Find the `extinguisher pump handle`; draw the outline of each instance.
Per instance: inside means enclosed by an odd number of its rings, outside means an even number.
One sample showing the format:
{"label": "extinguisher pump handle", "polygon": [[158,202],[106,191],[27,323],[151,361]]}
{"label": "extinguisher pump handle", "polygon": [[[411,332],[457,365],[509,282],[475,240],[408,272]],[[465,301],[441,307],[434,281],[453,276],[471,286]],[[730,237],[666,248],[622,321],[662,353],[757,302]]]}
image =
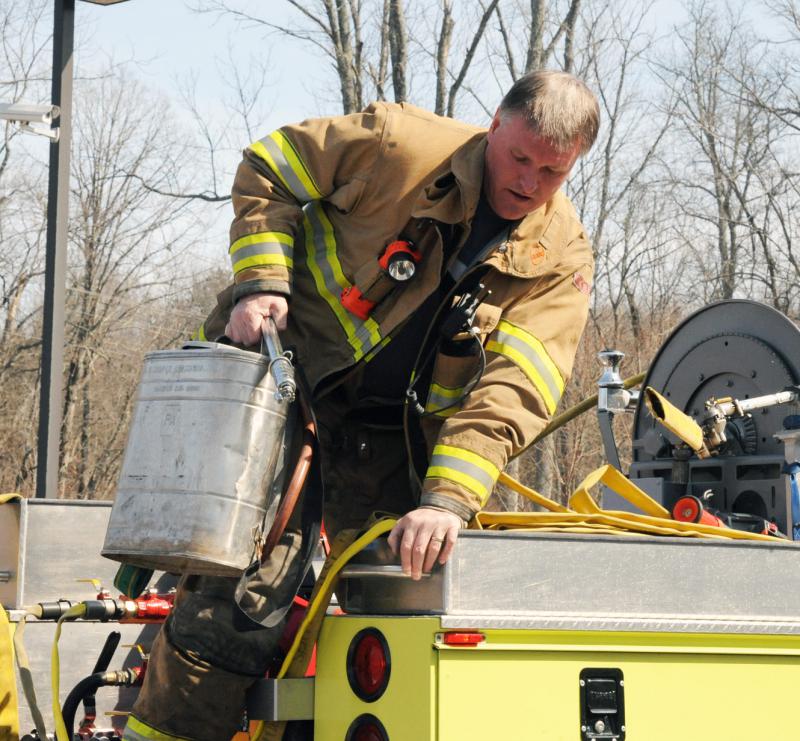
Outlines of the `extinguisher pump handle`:
{"label": "extinguisher pump handle", "polygon": [[294,402],[296,394],[296,384],[291,352],[283,351],[275,322],[272,317],[267,316],[261,326],[264,352],[269,358],[269,371],[272,375],[276,385],[275,398],[279,401]]}

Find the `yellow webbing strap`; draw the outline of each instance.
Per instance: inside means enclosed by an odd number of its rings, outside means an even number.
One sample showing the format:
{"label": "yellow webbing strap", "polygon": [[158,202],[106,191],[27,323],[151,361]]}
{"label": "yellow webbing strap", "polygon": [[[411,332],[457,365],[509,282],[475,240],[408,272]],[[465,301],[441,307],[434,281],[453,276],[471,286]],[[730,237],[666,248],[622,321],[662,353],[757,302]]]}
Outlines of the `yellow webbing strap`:
{"label": "yellow webbing strap", "polygon": [[68,735],[64,721],[60,704],[60,663],[58,649],[58,642],[60,638],[63,621],[84,615],[86,608],[86,604],[80,603],[70,608],[58,619],[51,653],[51,673],[52,707],[56,737],[57,741],[72,741]]}
{"label": "yellow webbing strap", "polygon": [[[12,643],[12,636],[15,645],[18,632],[21,638],[23,621],[15,629],[10,622],[7,612],[0,605],[0,738],[8,738],[14,741],[18,739],[19,726],[18,701],[13,670],[15,656],[19,662],[19,654],[15,652]],[[0,505],[13,501],[17,501],[23,498],[17,493],[2,493],[0,497]],[[44,725],[37,724],[37,731],[41,734],[44,729]],[[23,690],[28,690],[21,675]]]}
{"label": "yellow webbing strap", "polygon": [[[573,494],[570,500],[570,507],[577,511],[584,511],[575,505],[584,499],[592,499],[588,491],[597,484],[602,483],[648,515],[661,518],[670,519],[669,511],[653,499],[615,468],[610,465],[605,465],[590,473],[581,483]],[[596,507],[593,499],[592,503],[599,512],[600,508]]]}
{"label": "yellow webbing strap", "polygon": [[[289,676],[303,676],[309,657],[299,655],[301,647],[313,644],[316,640],[326,610],[338,580],[338,575],[351,559],[368,545],[382,535],[390,531],[396,523],[395,519],[386,518],[378,521],[365,532],[352,541],[335,560],[327,564],[327,573],[323,573],[312,598],[307,612],[298,630],[291,647],[282,664],[277,679]],[[252,735],[253,741],[264,741],[268,738],[281,739],[283,732],[283,723],[266,723],[262,721],[256,727]]]}
{"label": "yellow webbing strap", "polygon": [[569,508],[525,486],[504,472],[498,476],[498,482],[527,498],[534,503],[544,508],[553,512],[570,512]]}
{"label": "yellow webbing strap", "polygon": [[[634,534],[766,541],[775,544],[789,544],[789,541],[769,536],[732,529],[676,521],[670,518],[668,511],[612,466],[606,465],[595,470],[584,479],[569,500],[570,508],[565,508],[535,492],[536,497],[527,497],[551,510],[547,512],[479,512],[474,519],[473,527],[484,529],[533,529],[550,532],[576,532],[618,534]],[[596,484],[603,484],[643,511],[644,514],[601,509],[589,492]],[[516,482],[521,489],[526,488]]]}
{"label": "yellow webbing strap", "polygon": [[12,626],[5,610],[0,606],[0,738],[12,741],[18,741],[19,735],[19,723],[18,704],[13,669]]}
{"label": "yellow webbing strap", "polygon": [[24,614],[17,624],[13,641],[20,682],[37,731],[40,738],[48,738],[43,717],[39,708],[30,668],[30,664],[24,644],[24,631],[28,615],[39,617],[41,613],[30,610]]}

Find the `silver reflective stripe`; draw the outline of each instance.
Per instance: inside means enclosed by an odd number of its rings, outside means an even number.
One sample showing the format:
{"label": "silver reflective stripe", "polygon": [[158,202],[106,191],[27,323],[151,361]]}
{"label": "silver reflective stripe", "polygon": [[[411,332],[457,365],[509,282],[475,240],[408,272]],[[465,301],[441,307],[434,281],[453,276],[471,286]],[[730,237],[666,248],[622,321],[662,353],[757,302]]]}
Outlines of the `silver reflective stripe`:
{"label": "silver reflective stripe", "polygon": [[[498,329],[493,338],[495,342],[512,348],[522,355],[537,371],[542,381],[546,386],[551,397],[557,404],[560,399],[562,391],[558,382],[553,376],[551,370],[543,361],[539,355],[531,346],[520,338]],[[491,349],[488,345],[486,349]]]}
{"label": "silver reflective stripe", "polygon": [[260,255],[279,255],[291,260],[291,248],[278,242],[269,242],[265,241],[240,248],[232,255],[232,261],[237,262],[243,259]]}
{"label": "silver reflective stripe", "polygon": [[463,401],[460,397],[463,393],[463,388],[447,388],[434,383],[430,387],[425,411],[432,412],[437,416],[450,416],[458,411]]}
{"label": "silver reflective stripe", "polygon": [[152,741],[152,739],[139,734],[130,729],[131,728],[126,727],[123,734],[122,739],[124,741]]}
{"label": "silver reflective stripe", "polygon": [[371,319],[362,320],[347,311],[342,305],[340,299],[342,290],[351,285],[344,276],[336,251],[336,243],[332,225],[325,214],[322,206],[318,201],[304,207],[306,237],[307,263],[314,280],[318,292],[332,310],[343,329],[354,352],[354,361],[359,360],[382,341],[377,323]]}
{"label": "silver reflective stripe", "polygon": [[458,281],[461,277],[467,270],[467,266],[462,262],[460,260],[456,259],[451,265],[448,270],[448,274],[449,273],[453,280]]}
{"label": "silver reflective stripe", "polygon": [[[426,476],[430,478],[444,478],[460,484],[474,493],[482,500],[486,499],[491,492],[499,472],[489,461],[469,451],[442,445],[437,445],[434,450]],[[453,455],[443,451],[453,451]]]}
{"label": "silver reflective stripe", "polygon": [[295,197],[301,202],[306,203],[319,198],[318,194],[310,192],[302,182],[291,166],[278,145],[270,136],[268,136],[260,140],[260,142],[271,156],[282,177]]}
{"label": "silver reflective stripe", "polygon": [[503,227],[500,231],[487,241],[474,256],[469,266],[463,262],[458,258],[454,259],[448,270],[449,275],[457,282],[469,268],[483,261],[495,248],[499,242],[508,240],[510,232],[510,227]]}

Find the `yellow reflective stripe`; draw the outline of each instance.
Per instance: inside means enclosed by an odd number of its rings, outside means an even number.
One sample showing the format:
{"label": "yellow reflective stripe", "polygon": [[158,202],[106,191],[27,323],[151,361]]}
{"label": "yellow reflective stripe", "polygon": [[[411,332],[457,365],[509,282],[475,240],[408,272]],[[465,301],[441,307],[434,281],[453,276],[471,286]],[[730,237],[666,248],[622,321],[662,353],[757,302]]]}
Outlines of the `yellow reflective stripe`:
{"label": "yellow reflective stripe", "polygon": [[430,383],[430,393],[452,400],[452,399],[456,398],[463,393],[463,387],[451,388],[453,387],[448,387],[435,383]]}
{"label": "yellow reflective stripe", "polygon": [[286,160],[313,200],[321,199],[323,195],[317,186],[312,177],[290,140],[285,136],[281,130],[276,130],[268,136],[275,142]]}
{"label": "yellow reflective stripe", "polygon": [[558,400],[553,397],[545,382],[534,366],[522,353],[506,344],[489,341],[486,346],[487,352],[494,352],[506,356],[513,362],[518,365],[540,393],[547,409],[548,413],[553,414],[556,408]]}
{"label": "yellow reflective stripe", "polygon": [[434,405],[429,402],[425,408],[425,412],[431,413],[435,416],[443,418],[447,418],[455,414],[460,410],[461,406],[460,404],[454,404],[446,408],[442,408],[438,405]]}
{"label": "yellow reflective stripe", "polygon": [[241,237],[232,244],[229,250],[234,275],[248,268],[272,265],[279,265],[289,269],[293,269],[292,251],[294,240],[291,235],[279,232],[260,232]]}
{"label": "yellow reflective stripe", "polygon": [[144,723],[134,716],[129,715],[123,735],[123,741],[189,741],[186,737],[176,736],[164,733]]}
{"label": "yellow reflective stripe", "polygon": [[314,281],[318,293],[325,301],[341,325],[354,352],[354,361],[359,360],[381,343],[382,339],[377,322],[369,318],[363,321],[346,310],[340,302],[341,291],[351,285],[344,276],[336,251],[336,243],[332,225],[327,217],[321,204],[315,201],[304,209],[304,228],[306,239],[307,264]]}
{"label": "yellow reflective stripe", "polygon": [[469,450],[446,445],[440,444],[434,447],[431,461],[426,474],[426,478],[443,478],[459,484],[476,495],[482,503],[487,500],[499,475],[499,469],[486,459]]}
{"label": "yellow reflective stripe", "polygon": [[390,342],[392,338],[388,336],[382,339],[377,346],[371,349],[364,357],[364,361],[368,363],[373,359],[378,352]]}
{"label": "yellow reflective stripe", "polygon": [[298,201],[305,203],[323,198],[323,195],[315,183],[312,176],[299,156],[290,141],[280,130],[276,130],[266,137],[250,145],[250,149],[265,162],[268,166],[279,178],[288,191],[292,193]]}
{"label": "yellow reflective stripe", "polygon": [[205,331],[205,325],[203,322],[198,329],[192,339],[193,339],[205,342],[207,339]]}
{"label": "yellow reflective stripe", "polygon": [[559,393],[563,393],[565,384],[557,367],[550,357],[541,341],[533,335],[522,328],[515,325],[505,320],[501,320],[498,324],[498,330],[507,333],[520,339],[531,347],[537,354],[539,358],[557,385]]}
{"label": "yellow reflective stripe", "polygon": [[485,350],[504,355],[520,367],[539,392],[549,413],[554,412],[564,390],[564,382],[559,371],[547,353],[542,342],[525,330],[502,319],[487,345]]}
{"label": "yellow reflective stripe", "polygon": [[443,386],[432,382],[430,385],[425,411],[441,417],[448,417],[454,415],[460,408],[461,404],[453,404],[453,401],[459,398],[463,394],[464,388],[452,388]]}
{"label": "yellow reflective stripe", "polygon": [[232,256],[244,247],[264,243],[276,243],[287,246],[291,248],[294,242],[293,237],[288,234],[277,232],[259,232],[244,236],[236,240],[231,246],[228,253]]}

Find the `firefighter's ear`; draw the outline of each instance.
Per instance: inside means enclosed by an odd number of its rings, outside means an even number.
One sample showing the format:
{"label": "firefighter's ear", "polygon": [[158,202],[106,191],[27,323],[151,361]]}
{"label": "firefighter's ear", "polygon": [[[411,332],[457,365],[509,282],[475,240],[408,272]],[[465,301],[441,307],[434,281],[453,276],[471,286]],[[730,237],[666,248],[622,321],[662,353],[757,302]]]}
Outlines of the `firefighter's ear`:
{"label": "firefighter's ear", "polygon": [[501,122],[501,112],[499,108],[498,108],[495,113],[489,127],[488,133],[490,135],[494,133],[496,129],[500,126]]}

